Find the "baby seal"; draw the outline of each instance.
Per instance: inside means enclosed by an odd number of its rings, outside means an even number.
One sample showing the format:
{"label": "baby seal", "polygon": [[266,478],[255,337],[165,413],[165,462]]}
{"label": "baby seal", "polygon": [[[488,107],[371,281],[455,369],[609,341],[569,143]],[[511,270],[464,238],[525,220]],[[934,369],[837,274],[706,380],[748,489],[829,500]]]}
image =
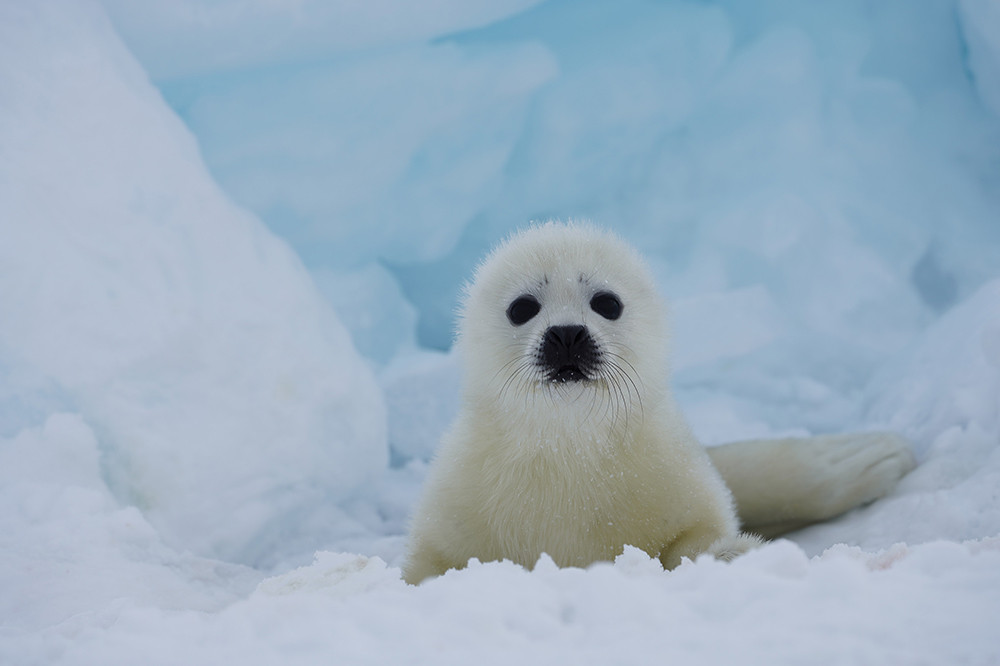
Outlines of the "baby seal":
{"label": "baby seal", "polygon": [[545,552],[560,566],[583,566],[618,556],[626,544],[638,546],[670,568],[705,551],[722,556],[745,552],[756,540],[741,535],[732,497],[707,455],[691,433],[666,387],[665,318],[652,278],[635,251],[617,238],[590,228],[549,224],[514,235],[482,264],[466,294],[457,343],[465,369],[462,411],[438,451],[413,520],[404,578],[410,584],[464,565],[472,556],[484,561],[507,559],[531,568]]}
{"label": "baby seal", "polygon": [[[440,445],[412,521],[403,578],[412,585],[478,558],[482,561],[509,559],[530,569],[545,552],[560,566],[583,566],[617,557],[626,544],[641,548],[669,569],[704,552],[727,560],[761,543],[759,538],[741,533],[733,496],[710,457],[690,431],[667,386],[665,312],[648,269],[636,251],[615,236],[590,227],[551,223],[521,231],[502,244],[480,265],[464,299],[456,347],[465,368],[462,407],[455,423]],[[765,484],[778,484],[778,500],[769,499],[776,490],[751,481],[748,501],[764,523],[790,524],[804,517],[786,509],[796,498],[780,497],[782,478],[765,478]],[[744,448],[720,447],[725,468],[737,477],[746,476]],[[756,442],[749,448],[758,470],[790,444]],[[781,472],[799,475],[794,492],[808,495],[815,470],[806,463]],[[844,508],[826,502],[817,512],[841,511],[855,504],[863,493],[839,498]],[[861,501],[890,487],[901,474],[893,470],[874,492],[868,482]],[[906,446],[892,439],[888,450]]]}

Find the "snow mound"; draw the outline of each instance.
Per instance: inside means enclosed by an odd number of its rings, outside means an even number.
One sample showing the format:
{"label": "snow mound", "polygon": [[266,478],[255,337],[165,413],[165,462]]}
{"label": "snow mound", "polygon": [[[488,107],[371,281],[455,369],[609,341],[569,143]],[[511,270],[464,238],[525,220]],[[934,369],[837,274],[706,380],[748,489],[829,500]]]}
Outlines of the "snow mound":
{"label": "snow mound", "polygon": [[[167,107],[101,13],[90,5],[69,3],[0,4],[0,318],[0,367],[16,386],[20,375],[33,377],[39,419],[51,404],[81,414],[101,445],[103,471],[117,497],[140,508],[168,543],[201,554],[250,563],[265,561],[284,540],[286,518],[343,500],[387,465],[384,406],[374,378],[294,253],[251,215],[233,205],[215,185],[202,163],[193,137]],[[23,416],[6,420],[8,434],[30,424]],[[22,384],[0,392],[29,402]]]}
{"label": "snow mound", "polygon": [[106,614],[127,603],[166,609],[217,611],[248,595],[262,575],[249,568],[179,553],[163,544],[156,530],[135,507],[121,507],[112,497],[100,476],[98,446],[93,431],[76,414],[53,414],[41,427],[23,429],[14,439],[0,439],[0,590],[0,616],[6,629],[36,629],[63,624],[62,630],[72,632],[106,621]]}

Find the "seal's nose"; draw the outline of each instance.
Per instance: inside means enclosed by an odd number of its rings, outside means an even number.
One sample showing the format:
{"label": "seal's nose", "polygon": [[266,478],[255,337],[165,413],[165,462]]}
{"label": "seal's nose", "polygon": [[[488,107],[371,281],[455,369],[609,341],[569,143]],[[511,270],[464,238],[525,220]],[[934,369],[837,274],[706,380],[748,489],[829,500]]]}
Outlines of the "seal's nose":
{"label": "seal's nose", "polygon": [[567,325],[563,326],[555,326],[551,327],[546,331],[545,336],[546,344],[570,351],[575,347],[579,346],[585,339],[589,338],[589,334],[586,328],[581,325]]}
{"label": "seal's nose", "polygon": [[598,356],[596,344],[585,326],[579,325],[566,325],[562,326],[553,326],[546,330],[541,347],[540,361],[546,370],[550,381],[562,382],[585,380],[592,371]]}

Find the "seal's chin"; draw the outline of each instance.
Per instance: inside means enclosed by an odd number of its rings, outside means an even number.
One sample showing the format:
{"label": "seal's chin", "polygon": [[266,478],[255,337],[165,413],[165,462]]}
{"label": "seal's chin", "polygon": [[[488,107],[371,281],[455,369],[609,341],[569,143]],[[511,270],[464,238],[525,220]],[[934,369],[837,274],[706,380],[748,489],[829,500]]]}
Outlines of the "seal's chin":
{"label": "seal's chin", "polygon": [[578,366],[572,365],[566,365],[558,368],[551,372],[548,376],[549,381],[556,383],[564,383],[584,381],[590,379]]}

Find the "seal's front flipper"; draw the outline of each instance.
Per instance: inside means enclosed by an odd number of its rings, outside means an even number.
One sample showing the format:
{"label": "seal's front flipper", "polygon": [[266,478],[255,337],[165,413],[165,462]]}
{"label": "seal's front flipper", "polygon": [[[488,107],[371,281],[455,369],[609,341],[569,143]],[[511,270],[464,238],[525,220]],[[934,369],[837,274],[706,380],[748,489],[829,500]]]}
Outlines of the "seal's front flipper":
{"label": "seal's front flipper", "polygon": [[708,453],[732,492],[744,530],[770,538],[838,515],[883,496],[892,490],[900,479],[917,465],[909,442],[895,433],[874,432],[799,438],[744,441],[708,448]]}

